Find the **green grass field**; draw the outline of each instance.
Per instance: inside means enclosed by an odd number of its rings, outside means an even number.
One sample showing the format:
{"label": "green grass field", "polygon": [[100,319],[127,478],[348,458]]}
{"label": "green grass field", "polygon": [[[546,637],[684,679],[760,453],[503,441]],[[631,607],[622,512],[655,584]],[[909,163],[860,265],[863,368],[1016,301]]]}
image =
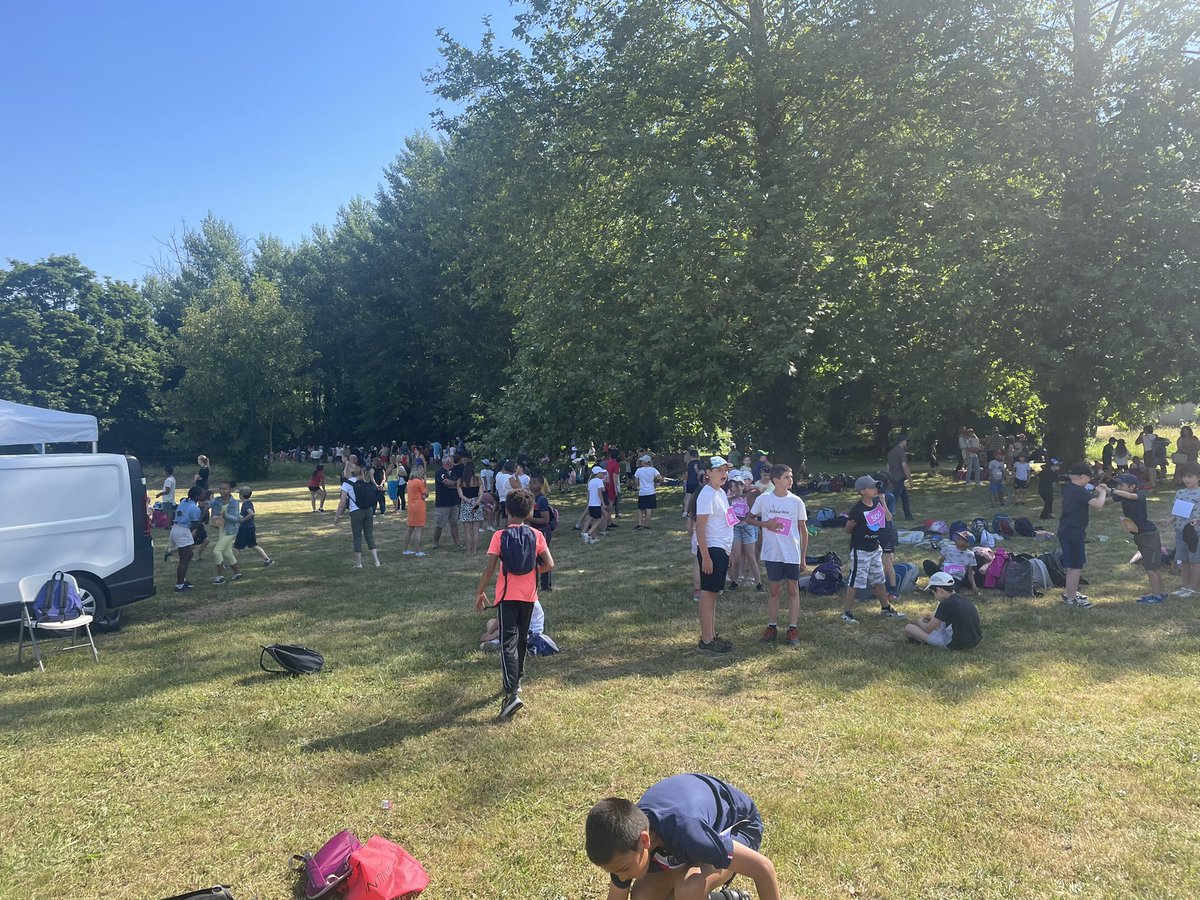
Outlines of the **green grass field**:
{"label": "green grass field", "polygon": [[[485,617],[471,607],[481,562],[444,548],[421,560],[401,556],[402,516],[376,524],[385,568],[352,570],[349,527],[308,511],[305,468],[294,466],[256,491],[260,540],[279,563],[265,571],[247,555],[245,582],[214,587],[208,561],[192,569],[193,593],[173,594],[173,567],[158,563],[158,596],[128,608],[122,632],[98,636],[100,663],[81,653],[51,654],[46,674],[15,662],[15,632],[9,632],[0,669],[0,897],[29,898],[159,897],[223,881],[240,897],[301,897],[286,860],[345,827],[390,837],[421,858],[432,877],[429,898],[584,898],[605,896],[606,879],[583,855],[581,823],[592,801],[613,793],[632,796],[665,775],[696,769],[724,777],[755,797],[767,824],[764,851],[775,861],[785,897],[928,898],[1101,897],[1200,897],[1200,705],[1197,602],[1173,598],[1157,608],[1132,603],[1146,588],[1115,508],[1093,514],[1088,547],[1091,611],[1064,608],[1054,595],[1025,601],[992,595],[980,604],[985,640],[975,652],[953,654],[907,645],[898,623],[877,619],[868,603],[858,628],[840,624],[838,599],[804,597],[800,648],[759,645],[766,596],[743,590],[720,598],[718,628],[737,648],[727,661],[700,657],[678,490],[666,490],[654,532],[634,534],[630,516],[597,547],[582,547],[571,528],[582,495],[571,493],[554,544],[556,590],[546,598],[547,628],[564,652],[529,664],[525,710],[512,723],[498,724],[498,658],[477,648]],[[986,491],[921,474],[912,489],[917,519],[988,515]],[[258,672],[260,643],[306,643],[327,655],[326,672],[298,680]],[[897,604],[912,617],[930,610],[927,594],[910,594]],[[845,536],[821,535],[811,550],[845,549]],[[1153,497],[1155,516],[1169,509],[1170,488]],[[901,549],[897,558],[918,562],[927,552]],[[1012,539],[1009,546],[1044,549],[1030,540]]]}

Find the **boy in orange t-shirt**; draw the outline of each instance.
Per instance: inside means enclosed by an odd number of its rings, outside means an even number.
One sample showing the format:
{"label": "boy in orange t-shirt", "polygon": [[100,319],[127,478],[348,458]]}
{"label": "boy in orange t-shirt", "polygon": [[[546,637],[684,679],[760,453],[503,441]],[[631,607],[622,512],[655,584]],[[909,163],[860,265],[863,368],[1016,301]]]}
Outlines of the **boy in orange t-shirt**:
{"label": "boy in orange t-shirt", "polygon": [[509,523],[508,527],[493,534],[487,553],[488,561],[477,590],[476,609],[482,611],[488,604],[486,589],[499,569],[496,585],[496,606],[500,630],[500,648],[504,693],[500,714],[501,719],[509,718],[524,706],[520,693],[530,625],[534,602],[538,600],[538,576],[553,569],[554,565],[545,537],[540,531],[528,525],[534,503],[532,493],[521,487],[508,493],[506,501]]}

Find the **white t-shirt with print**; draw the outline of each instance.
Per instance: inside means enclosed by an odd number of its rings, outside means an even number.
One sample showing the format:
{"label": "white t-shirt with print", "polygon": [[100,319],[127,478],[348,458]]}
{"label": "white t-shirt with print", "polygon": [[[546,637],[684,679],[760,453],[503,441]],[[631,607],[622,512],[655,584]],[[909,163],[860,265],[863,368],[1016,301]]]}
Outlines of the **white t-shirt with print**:
{"label": "white t-shirt with print", "polygon": [[762,528],[762,560],[794,564],[800,564],[802,528],[806,527],[807,516],[806,507],[801,498],[789,492],[785,496],[779,497],[773,492],[758,495],[750,513],[764,522],[774,519],[791,521],[790,534],[784,535],[766,528]]}
{"label": "white t-shirt with print", "polygon": [[706,515],[706,545],[711,548],[720,548],[731,553],[733,541],[733,528],[726,519],[729,506],[728,499],[724,491],[705,484],[697,496],[696,509],[697,516]]}
{"label": "white t-shirt with print", "polygon": [[661,476],[660,472],[653,466],[646,465],[638,468],[635,473],[638,484],[638,490],[639,496],[651,496],[656,494],[655,479]]}
{"label": "white t-shirt with print", "polygon": [[175,495],[177,482],[175,476],[171,475],[166,477],[163,483],[163,494],[162,499],[164,503],[175,504]]}
{"label": "white t-shirt with print", "polygon": [[604,484],[604,480],[600,477],[595,475],[588,481],[588,505],[592,507],[604,506],[604,497],[605,493]]}

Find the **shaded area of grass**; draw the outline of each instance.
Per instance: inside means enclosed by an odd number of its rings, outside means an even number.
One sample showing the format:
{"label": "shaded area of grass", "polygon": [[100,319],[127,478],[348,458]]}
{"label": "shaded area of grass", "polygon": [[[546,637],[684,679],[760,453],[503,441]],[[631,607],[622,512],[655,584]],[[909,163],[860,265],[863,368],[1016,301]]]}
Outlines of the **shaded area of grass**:
{"label": "shaded area of grass", "polygon": [[[1142,608],[1131,602],[1145,587],[1114,509],[1094,514],[1088,568],[1095,611],[1066,609],[1051,598],[982,602],[985,642],[972,654],[938,653],[904,644],[896,623],[866,615],[859,629],[840,624],[836,599],[804,597],[800,649],[758,645],[766,596],[739,590],[720,599],[719,629],[738,646],[730,660],[710,660],[693,653],[697,629],[677,491],[665,493],[653,533],[635,534],[628,524],[594,548],[581,546],[570,527],[582,496],[571,493],[552,547],[560,568],[546,604],[548,628],[565,652],[529,662],[528,710],[510,724],[496,724],[500,680],[496,656],[477,649],[484,617],[473,613],[471,592],[482,562],[447,549],[420,560],[400,556],[404,517],[377,524],[384,569],[351,570],[349,527],[311,513],[301,476],[258,488],[259,539],[280,562],[266,571],[246,556],[246,581],[213,588],[207,566],[193,569],[194,593],[171,593],[172,570],[160,566],[158,597],[129,608],[124,631],[100,637],[101,664],[77,654],[52,655],[45,676],[14,664],[15,646],[0,664],[0,885],[18,897],[164,896],[188,886],[231,881],[242,896],[297,897],[285,860],[345,827],[384,834],[412,849],[433,874],[429,898],[601,897],[605,879],[583,857],[580,826],[588,805],[610,792],[634,796],[656,779],[681,770],[711,770],[744,788],[760,803],[767,824],[765,849],[777,863],[786,897],[1196,896],[1200,891],[1197,605],[1189,600]],[[921,474],[912,496],[917,517],[962,518],[988,513],[986,492]],[[274,641],[305,643],[325,652],[330,668],[316,678],[280,679],[257,672],[259,645]],[[822,534],[812,550],[846,549],[843,536]],[[924,596],[911,595],[901,604],[912,617],[927,610]],[[1170,490],[1154,495],[1152,515],[1165,514]],[[900,558],[920,563],[923,553],[902,548]],[[1015,539],[1018,550],[1044,547]]]}

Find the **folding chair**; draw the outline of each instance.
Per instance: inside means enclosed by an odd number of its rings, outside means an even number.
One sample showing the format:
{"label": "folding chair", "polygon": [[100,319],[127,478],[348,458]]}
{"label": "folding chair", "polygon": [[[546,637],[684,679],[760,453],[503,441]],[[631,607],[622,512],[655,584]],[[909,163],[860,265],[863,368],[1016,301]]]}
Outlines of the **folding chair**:
{"label": "folding chair", "polygon": [[[19,581],[19,589],[21,600],[22,618],[18,649],[17,663],[22,662],[23,646],[27,632],[40,670],[45,671],[36,633],[38,629],[48,632],[64,634],[62,650],[79,649],[89,647],[96,662],[98,662],[98,652],[89,627],[94,617],[86,614],[61,622],[37,622],[32,615],[32,607],[42,586],[52,577],[53,573],[26,576]],[[65,573],[64,579],[78,591],[77,583],[72,575]],[[86,635],[86,643],[78,638],[81,628]]]}

